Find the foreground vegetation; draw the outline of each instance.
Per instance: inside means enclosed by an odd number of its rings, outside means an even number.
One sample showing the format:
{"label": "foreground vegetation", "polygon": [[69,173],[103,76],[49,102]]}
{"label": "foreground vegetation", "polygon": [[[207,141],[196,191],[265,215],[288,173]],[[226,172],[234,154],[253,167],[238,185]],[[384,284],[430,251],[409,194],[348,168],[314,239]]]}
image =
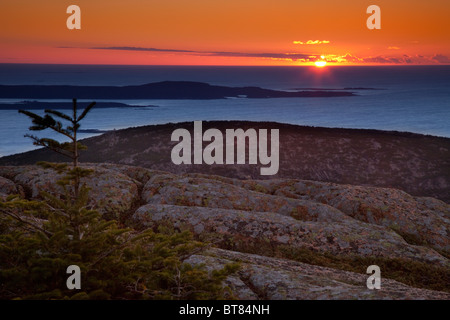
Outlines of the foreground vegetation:
{"label": "foreground vegetation", "polygon": [[[116,220],[105,221],[96,210],[87,209],[86,202],[89,191],[82,187],[79,198],[74,202],[47,194],[43,194],[45,201],[30,201],[13,195],[0,205],[0,299],[181,299],[210,299],[233,298],[232,293],[221,283],[225,278],[237,270],[238,265],[228,265],[223,269],[209,272],[202,266],[192,266],[183,262],[186,258],[202,250],[206,245],[192,239],[192,235],[188,232],[179,233],[163,230],[156,232],[147,230],[139,232],[119,226]],[[78,265],[81,269],[81,290],[68,290],[66,284],[66,270],[69,265]]]}
{"label": "foreground vegetation", "polygon": [[[79,167],[79,151],[85,147],[77,141],[77,131],[80,126],[79,122],[84,118],[95,103],[91,104],[78,117],[76,103],[74,99],[72,116],[48,109],[44,117],[25,111],[20,111],[33,119],[33,126],[29,128],[35,131],[51,129],[69,138],[71,142],[61,143],[51,139],[30,136],[36,144],[50,149],[71,159],[71,168],[67,164],[39,163],[43,167],[57,171],[63,177],[54,183],[60,186],[61,193],[40,192],[41,200],[30,200],[18,195],[12,195],[0,203],[0,299],[210,299],[233,298],[232,292],[223,284],[223,280],[238,269],[238,264],[230,264],[219,270],[208,271],[201,265],[193,266],[184,262],[187,258],[205,248],[205,244],[194,240],[189,232],[175,232],[167,229],[155,231],[149,230],[137,231],[120,224],[117,220],[105,220],[96,209],[89,206],[89,189],[82,180],[93,172]],[[81,289],[70,290],[66,284],[68,278],[67,267],[75,265],[81,269]],[[60,121],[54,120],[54,115],[70,123],[65,129]]]}

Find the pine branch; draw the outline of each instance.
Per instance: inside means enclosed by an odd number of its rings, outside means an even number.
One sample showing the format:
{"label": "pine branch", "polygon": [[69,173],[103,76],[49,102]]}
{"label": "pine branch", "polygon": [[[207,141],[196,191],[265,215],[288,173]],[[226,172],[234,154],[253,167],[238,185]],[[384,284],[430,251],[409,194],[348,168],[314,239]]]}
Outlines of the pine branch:
{"label": "pine branch", "polygon": [[91,109],[95,106],[96,102],[93,102],[91,103],[86,107],[82,113],[78,118],[76,121],[77,123],[83,119]]}
{"label": "pine branch", "polygon": [[29,111],[23,110],[18,110],[18,112],[26,115],[34,120],[41,121],[43,121],[43,118],[40,116],[36,114]]}
{"label": "pine branch", "polygon": [[55,131],[64,135],[69,138],[70,138],[73,142],[74,138],[69,130],[64,129],[61,122],[57,122],[55,125],[49,126],[47,127]]}
{"label": "pine branch", "polygon": [[74,122],[72,121],[74,120],[67,115],[60,112],[56,110],[46,109],[45,112],[48,113],[52,114],[66,120],[70,122]]}
{"label": "pine branch", "polygon": [[128,238],[124,241],[120,243],[120,245],[115,246],[105,251],[94,261],[88,265],[89,268],[93,267],[95,265],[105,258],[111,254],[115,251],[124,248],[129,245],[129,243],[133,241],[134,236],[130,234]]}
{"label": "pine branch", "polygon": [[70,132],[62,128],[62,124],[61,123],[54,120],[51,116],[47,114],[43,117],[40,116],[32,112],[24,110],[19,110],[18,112],[26,115],[32,119],[32,123],[36,125],[29,127],[30,130],[35,131],[40,131],[49,128],[55,131],[64,135],[72,140],[74,139]]}
{"label": "pine branch", "polygon": [[20,222],[28,225],[32,227],[34,231],[35,230],[36,230],[40,231],[46,235],[46,236],[51,237],[53,234],[46,230],[42,228],[31,222],[24,219],[19,215],[8,211],[9,210],[0,209],[0,212]]}
{"label": "pine branch", "polygon": [[62,148],[60,144],[56,141],[51,139],[46,138],[42,138],[42,139],[32,135],[27,134],[23,136],[29,138],[30,138],[35,141],[32,143],[37,146],[42,146],[47,148],[66,157],[71,158],[72,158],[72,154]]}

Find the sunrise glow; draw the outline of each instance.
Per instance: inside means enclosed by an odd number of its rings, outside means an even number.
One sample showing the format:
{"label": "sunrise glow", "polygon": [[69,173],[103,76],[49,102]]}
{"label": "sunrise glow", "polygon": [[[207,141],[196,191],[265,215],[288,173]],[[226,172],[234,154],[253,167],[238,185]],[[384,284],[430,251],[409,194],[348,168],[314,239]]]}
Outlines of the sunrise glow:
{"label": "sunrise glow", "polygon": [[76,2],[81,9],[81,30],[68,30],[66,23],[68,2],[2,0],[0,7],[0,63],[102,64],[167,65],[314,65],[321,67],[327,65],[405,65],[450,64],[450,34],[448,24],[449,1],[431,0],[427,2],[412,0],[406,5],[400,1],[386,1],[382,3],[382,26],[380,30],[369,30],[366,26],[367,13],[365,7],[355,5],[354,1],[340,2],[329,0],[310,2],[284,0],[268,2],[261,5],[260,0],[227,1],[194,0],[152,1],[133,0],[123,1],[96,1],[80,0]]}

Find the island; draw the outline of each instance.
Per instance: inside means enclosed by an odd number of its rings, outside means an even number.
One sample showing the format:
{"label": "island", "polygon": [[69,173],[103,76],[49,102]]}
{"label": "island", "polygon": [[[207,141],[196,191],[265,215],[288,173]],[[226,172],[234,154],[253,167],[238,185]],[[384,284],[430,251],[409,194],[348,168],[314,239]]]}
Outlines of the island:
{"label": "island", "polygon": [[201,99],[249,98],[278,98],[313,97],[341,97],[356,96],[355,93],[348,91],[324,90],[301,90],[287,91],[267,89],[256,87],[232,87],[212,85],[207,83],[186,81],[165,81],[133,86],[81,86],[59,85],[0,85],[0,99],[71,99],[75,97],[79,99],[111,99],[115,100],[128,99]]}

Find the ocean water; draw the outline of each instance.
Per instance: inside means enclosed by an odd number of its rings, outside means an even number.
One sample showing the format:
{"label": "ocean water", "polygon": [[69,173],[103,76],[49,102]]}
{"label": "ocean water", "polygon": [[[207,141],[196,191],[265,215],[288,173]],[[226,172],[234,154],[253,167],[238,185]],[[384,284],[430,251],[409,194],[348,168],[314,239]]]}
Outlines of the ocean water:
{"label": "ocean water", "polygon": [[[82,129],[111,130],[144,125],[197,120],[238,120],[271,121],[302,125],[349,128],[360,128],[404,131],[450,137],[450,66],[388,66],[366,67],[326,67],[321,69],[314,67],[190,67],[168,66],[100,66],[50,65],[18,65],[0,64],[0,84],[19,85],[27,84],[34,85],[136,85],[159,81],[197,81],[226,86],[257,86],[270,89],[287,90],[308,88],[335,89],[351,88],[359,96],[349,97],[316,98],[238,99],[208,100],[121,100],[117,102],[135,105],[155,105],[148,108],[121,108],[93,109],[82,124]],[[30,119],[14,110],[0,110],[0,156],[26,151],[35,148],[29,139],[23,137],[30,123]],[[0,103],[20,101],[22,99],[0,99]],[[41,136],[58,137],[48,132],[44,132]],[[91,133],[82,133],[81,138],[96,135]],[[42,114],[44,110],[33,110]]]}

